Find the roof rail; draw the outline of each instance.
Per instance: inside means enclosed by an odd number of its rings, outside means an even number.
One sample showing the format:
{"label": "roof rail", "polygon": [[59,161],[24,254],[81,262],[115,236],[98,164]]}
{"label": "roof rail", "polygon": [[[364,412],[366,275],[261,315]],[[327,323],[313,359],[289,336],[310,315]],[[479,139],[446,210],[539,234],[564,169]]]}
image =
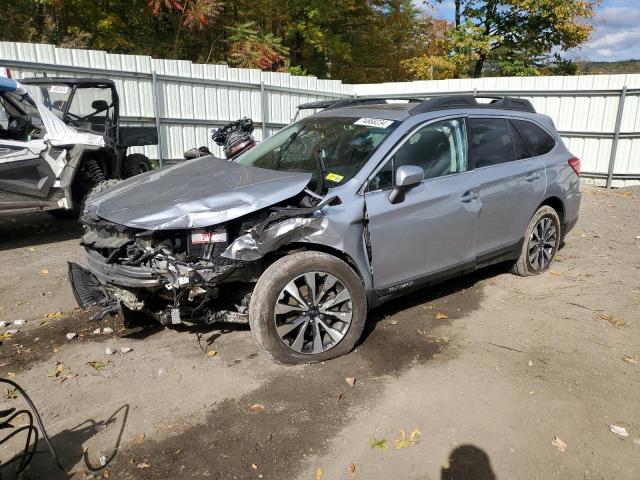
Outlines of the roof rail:
{"label": "roof rail", "polygon": [[360,97],[358,98],[352,98],[336,100],[324,100],[302,104],[297,107],[298,110],[313,109],[320,109],[327,110],[360,105],[365,105],[384,104],[390,101],[403,100],[409,103],[422,103],[423,99],[409,97],[403,98],[394,98]]}
{"label": "roof rail", "polygon": [[[512,97],[476,96],[470,95],[451,95],[449,96],[441,96],[432,98],[422,102],[410,110],[411,115],[432,111],[445,109],[486,108],[523,111],[533,113],[537,113],[529,100]],[[477,102],[477,98],[484,98],[493,99],[488,103]]]}

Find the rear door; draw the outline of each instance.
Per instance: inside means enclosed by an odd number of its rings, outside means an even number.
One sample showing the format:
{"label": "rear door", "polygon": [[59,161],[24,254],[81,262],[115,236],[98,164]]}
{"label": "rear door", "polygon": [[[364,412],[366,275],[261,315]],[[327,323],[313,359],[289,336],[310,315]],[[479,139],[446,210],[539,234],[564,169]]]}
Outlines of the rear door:
{"label": "rear door", "polygon": [[[365,195],[372,263],[374,287],[386,294],[410,286],[426,277],[468,264],[475,259],[474,244],[475,226],[479,208],[475,187],[475,173],[468,170],[466,133],[463,119],[455,118],[422,125],[411,132],[369,182],[369,189]],[[416,165],[424,168],[425,176],[423,182],[407,191],[403,201],[392,205],[389,199],[395,171],[400,165]]]}
{"label": "rear door", "polygon": [[544,162],[539,156],[533,157],[528,146],[516,128],[507,118],[475,116],[469,119],[469,133],[471,152],[479,184],[479,198],[481,205],[478,221],[475,247],[479,261],[486,257],[518,248],[528,224],[535,210],[543,198],[546,188],[546,175]]}

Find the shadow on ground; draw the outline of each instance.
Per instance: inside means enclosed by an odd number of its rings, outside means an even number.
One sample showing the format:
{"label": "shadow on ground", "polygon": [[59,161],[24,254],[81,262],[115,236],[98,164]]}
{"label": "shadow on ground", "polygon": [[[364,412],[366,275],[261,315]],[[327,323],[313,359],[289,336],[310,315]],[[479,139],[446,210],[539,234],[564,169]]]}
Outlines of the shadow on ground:
{"label": "shadow on ground", "polygon": [[0,251],[48,244],[68,240],[75,238],[79,239],[82,233],[81,227],[77,220],[71,219],[60,220],[44,212],[19,215],[12,217],[0,216],[0,237],[2,240],[0,243]]}

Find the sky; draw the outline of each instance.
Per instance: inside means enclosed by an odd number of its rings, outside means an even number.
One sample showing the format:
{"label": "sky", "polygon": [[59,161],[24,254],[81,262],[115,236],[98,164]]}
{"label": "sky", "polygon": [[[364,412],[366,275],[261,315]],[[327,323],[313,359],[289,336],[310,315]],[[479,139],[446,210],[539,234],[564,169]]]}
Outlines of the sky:
{"label": "sky", "polygon": [[[580,48],[566,53],[566,57],[586,59],[597,61],[610,61],[632,59],[640,59],[640,0],[602,0],[601,4],[597,10],[594,20],[594,30],[589,41]],[[453,18],[454,4],[452,0],[444,0],[442,4],[436,7],[432,14],[437,17],[451,19]]]}

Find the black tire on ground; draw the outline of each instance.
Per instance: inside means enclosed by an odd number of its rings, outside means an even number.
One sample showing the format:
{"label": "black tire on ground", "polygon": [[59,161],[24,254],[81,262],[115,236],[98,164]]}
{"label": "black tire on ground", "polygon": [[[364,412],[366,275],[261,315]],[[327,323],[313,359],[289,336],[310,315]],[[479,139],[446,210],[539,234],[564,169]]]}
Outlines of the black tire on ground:
{"label": "black tire on ground", "polygon": [[81,214],[84,215],[85,213],[85,206],[92,201],[94,197],[103,191],[116,185],[124,180],[118,179],[110,179],[101,182],[88,191],[82,200],[81,209]]}
{"label": "black tire on ground", "polygon": [[[543,205],[534,214],[524,234],[524,240],[520,256],[511,268],[511,273],[521,276],[530,276],[542,273],[549,269],[559,248],[562,235],[560,219],[556,210],[549,206]],[[547,253],[544,254],[544,264],[534,265],[530,260],[530,253],[540,250],[534,250],[536,246],[541,247],[539,240],[540,232],[539,227],[543,221],[548,225],[553,228],[555,232],[554,236],[549,238]]]}
{"label": "black tire on ground", "polygon": [[[276,261],[263,272],[253,291],[249,307],[249,320],[251,330],[259,346],[275,363],[286,364],[294,364],[320,362],[344,355],[352,350],[361,336],[366,321],[367,307],[365,292],[361,279],[348,264],[333,256],[322,252],[308,251],[288,255]],[[311,272],[333,275],[347,290],[351,298],[351,322],[343,338],[332,347],[322,353],[310,354],[296,352],[282,341],[276,329],[274,310],[280,294],[288,283],[300,276]]]}
{"label": "black tire on ground", "polygon": [[147,172],[153,169],[152,164],[149,158],[142,154],[135,153],[126,156],[123,162],[122,171],[124,179],[129,178],[139,174]]}

